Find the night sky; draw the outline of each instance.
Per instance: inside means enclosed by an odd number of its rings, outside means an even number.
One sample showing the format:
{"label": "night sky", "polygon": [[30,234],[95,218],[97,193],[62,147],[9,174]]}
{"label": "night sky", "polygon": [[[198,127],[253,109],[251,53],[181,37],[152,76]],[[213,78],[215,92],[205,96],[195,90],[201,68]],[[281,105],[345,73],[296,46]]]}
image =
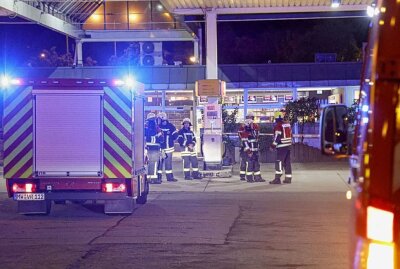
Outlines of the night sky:
{"label": "night sky", "polygon": [[[265,63],[269,60],[273,62],[297,62],[312,61],[313,52],[336,52],[346,46],[353,40],[351,46],[361,47],[363,42],[367,40],[368,18],[357,18],[355,19],[326,19],[263,21],[227,22],[218,22],[218,37],[219,41],[218,54],[220,64],[236,64]],[[66,36],[35,24],[1,24],[0,26],[0,64],[2,68],[10,68],[14,66],[26,66],[32,58],[38,57],[41,51],[55,46],[58,54],[66,54],[67,40],[70,53],[74,50],[74,39],[66,39]],[[97,61],[97,65],[107,65],[109,57],[114,53],[114,43],[98,43],[92,44],[86,43],[84,47],[84,57],[90,57]],[[174,60],[186,61],[193,52],[192,42],[166,42],[162,48],[174,55]],[[121,55],[129,43],[117,43],[117,54]],[[17,18],[13,19],[5,17],[0,17],[0,21],[17,22],[22,20]],[[311,30],[319,27],[320,34],[316,37],[312,37]],[[316,50],[309,53],[297,53],[307,49]],[[328,40],[314,41],[320,37]],[[337,43],[337,47],[331,47],[332,43]],[[325,38],[323,32],[328,32]],[[334,36],[333,42],[329,39]],[[348,60],[345,55],[343,60]]]}

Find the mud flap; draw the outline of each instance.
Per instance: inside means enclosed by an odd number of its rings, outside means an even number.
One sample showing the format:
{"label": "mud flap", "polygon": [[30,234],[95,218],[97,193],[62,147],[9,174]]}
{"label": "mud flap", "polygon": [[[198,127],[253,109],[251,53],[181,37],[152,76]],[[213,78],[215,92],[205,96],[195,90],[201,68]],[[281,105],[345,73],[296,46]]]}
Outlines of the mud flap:
{"label": "mud flap", "polygon": [[147,198],[149,191],[149,183],[147,179],[147,178],[142,179],[142,181],[139,177],[138,182],[138,196],[136,200],[136,203],[139,204],[146,204],[147,200]]}
{"label": "mud flap", "polygon": [[132,197],[128,197],[124,199],[114,200],[105,200],[104,207],[104,213],[107,214],[132,214],[134,207],[134,200]]}
{"label": "mud flap", "polygon": [[49,200],[44,200],[42,201],[18,201],[18,213],[27,215],[32,214],[44,214],[46,215],[50,213],[51,207],[51,201]]}

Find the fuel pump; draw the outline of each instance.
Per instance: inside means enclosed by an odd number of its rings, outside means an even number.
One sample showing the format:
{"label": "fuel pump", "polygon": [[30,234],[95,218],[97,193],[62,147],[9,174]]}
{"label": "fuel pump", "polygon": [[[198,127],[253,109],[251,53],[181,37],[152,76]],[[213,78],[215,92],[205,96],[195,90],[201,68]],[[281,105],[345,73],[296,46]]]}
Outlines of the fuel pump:
{"label": "fuel pump", "polygon": [[225,92],[226,85],[225,82],[215,79],[210,79],[208,80],[201,80],[196,82],[196,95],[197,99],[207,99],[207,103],[204,104],[203,111],[203,124],[202,145],[202,149],[204,165],[204,170],[201,172],[203,177],[231,177],[232,173],[232,166],[222,166],[222,158],[224,149],[223,144],[222,102]]}

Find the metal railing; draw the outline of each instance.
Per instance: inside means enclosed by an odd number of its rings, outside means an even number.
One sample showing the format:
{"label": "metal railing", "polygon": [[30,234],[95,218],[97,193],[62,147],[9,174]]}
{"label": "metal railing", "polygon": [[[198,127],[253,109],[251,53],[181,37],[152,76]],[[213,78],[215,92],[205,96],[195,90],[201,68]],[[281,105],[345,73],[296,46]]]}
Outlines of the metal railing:
{"label": "metal railing", "polygon": [[[353,86],[359,84],[362,63],[356,62],[348,63],[314,63],[280,64],[238,65],[219,65],[219,79],[226,81],[229,88],[236,87],[264,88],[293,87],[346,86]],[[179,88],[194,89],[195,81],[206,78],[206,67],[198,65],[187,65],[185,66],[153,66],[149,67],[145,66],[107,66],[61,67],[51,67],[17,68],[12,71],[12,75],[25,78],[74,78],[111,79],[125,76],[129,73],[134,75],[137,80],[147,85],[147,88],[158,87],[167,88],[173,88],[179,85]]]}

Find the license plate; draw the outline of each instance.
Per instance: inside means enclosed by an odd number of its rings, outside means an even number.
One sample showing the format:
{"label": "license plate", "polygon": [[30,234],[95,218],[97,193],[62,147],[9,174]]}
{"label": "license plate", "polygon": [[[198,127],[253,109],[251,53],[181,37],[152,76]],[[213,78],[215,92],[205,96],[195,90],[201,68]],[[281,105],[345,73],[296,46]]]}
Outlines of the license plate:
{"label": "license plate", "polygon": [[43,193],[15,193],[13,199],[19,201],[32,201],[41,200],[45,200],[45,194]]}

